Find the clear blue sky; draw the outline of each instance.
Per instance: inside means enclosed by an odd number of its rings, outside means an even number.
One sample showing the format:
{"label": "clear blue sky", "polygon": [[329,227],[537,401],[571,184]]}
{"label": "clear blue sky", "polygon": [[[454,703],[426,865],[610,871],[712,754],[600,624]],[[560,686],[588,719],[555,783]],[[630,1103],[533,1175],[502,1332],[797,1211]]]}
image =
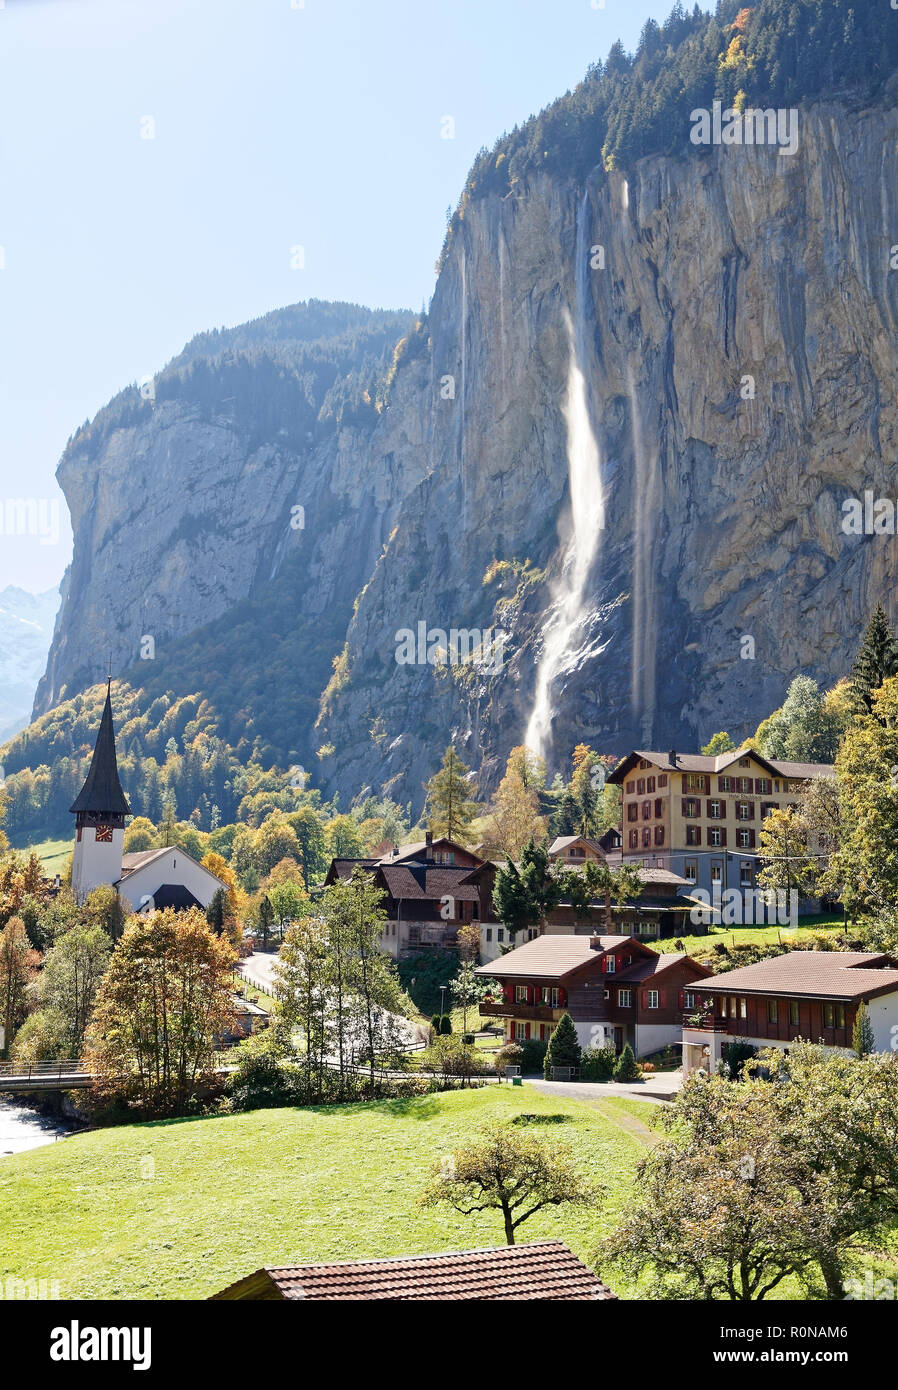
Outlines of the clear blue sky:
{"label": "clear blue sky", "polygon": [[[431,296],[448,205],[454,206],[475,152],[573,86],[618,37],[631,49],[647,16],[664,19],[674,0],[518,0],[301,0],[4,0],[0,0],[0,401],[0,588],[11,582],[35,591],[57,583],[71,555],[67,513],[53,474],[68,435],[124,385],[158,370],[196,331],[240,322],[309,296],[415,309]],[[20,496],[59,500],[63,527],[57,544],[2,534],[3,501]],[[304,246],[305,269],[291,270],[290,249]],[[455,139],[440,138],[443,117],[454,117]],[[140,138],[145,117],[154,122],[154,139]]]}

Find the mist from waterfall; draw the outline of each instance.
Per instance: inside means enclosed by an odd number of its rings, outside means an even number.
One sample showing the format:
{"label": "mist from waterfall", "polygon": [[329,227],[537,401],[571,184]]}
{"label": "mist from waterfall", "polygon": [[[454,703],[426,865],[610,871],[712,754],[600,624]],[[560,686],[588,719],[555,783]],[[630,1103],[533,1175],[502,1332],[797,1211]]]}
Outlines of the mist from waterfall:
{"label": "mist from waterfall", "polygon": [[576,289],[575,322],[565,308],[564,317],[570,349],[567,385],[563,411],[566,428],[571,520],[571,531],[552,608],[543,630],[543,644],[538,666],[533,706],[525,736],[525,745],[544,758],[551,749],[554,685],[560,673],[574,666],[584,645],[583,623],[588,610],[586,589],[605,523],[605,505],[600,454],[591,419],[586,374],[588,359],[586,325],[589,300],[587,231],[588,195],[584,193],[577,216],[576,241]]}

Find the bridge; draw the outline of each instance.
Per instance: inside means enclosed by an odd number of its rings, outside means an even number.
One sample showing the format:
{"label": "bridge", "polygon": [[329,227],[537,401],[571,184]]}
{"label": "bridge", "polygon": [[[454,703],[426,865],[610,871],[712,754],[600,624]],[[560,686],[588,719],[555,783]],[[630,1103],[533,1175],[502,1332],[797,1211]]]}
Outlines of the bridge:
{"label": "bridge", "polygon": [[84,1060],[66,1059],[60,1060],[33,1062],[0,1061],[0,1093],[11,1092],[38,1092],[86,1088],[93,1084],[94,1074]]}

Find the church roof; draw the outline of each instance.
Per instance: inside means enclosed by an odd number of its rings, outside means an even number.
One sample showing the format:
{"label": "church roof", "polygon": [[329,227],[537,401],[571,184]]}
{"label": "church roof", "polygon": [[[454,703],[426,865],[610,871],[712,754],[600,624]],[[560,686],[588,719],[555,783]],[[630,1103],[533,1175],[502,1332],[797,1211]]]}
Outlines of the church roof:
{"label": "church roof", "polygon": [[131,815],[130,806],[119,781],[109,685],[107,685],[107,694],[96,742],[87,777],[80,793],[70,808],[71,813],[85,812],[97,814],[122,815]]}

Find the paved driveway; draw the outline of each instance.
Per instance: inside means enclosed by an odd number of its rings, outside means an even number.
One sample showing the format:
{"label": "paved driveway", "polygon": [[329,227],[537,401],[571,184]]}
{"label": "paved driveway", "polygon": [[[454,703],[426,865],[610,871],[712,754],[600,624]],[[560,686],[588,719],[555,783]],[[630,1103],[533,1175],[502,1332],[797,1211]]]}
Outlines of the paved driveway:
{"label": "paved driveway", "polygon": [[528,1084],[549,1095],[561,1095],[580,1100],[595,1100],[610,1096],[621,1096],[655,1104],[663,1104],[671,1101],[682,1083],[682,1071],[655,1074],[651,1079],[636,1083],[568,1082],[546,1081],[538,1078],[526,1079]]}
{"label": "paved driveway", "polygon": [[241,967],[247,978],[251,981],[266,994],[272,994],[272,988],[274,981],[273,971],[277,960],[277,953],[256,951],[240,963]]}

